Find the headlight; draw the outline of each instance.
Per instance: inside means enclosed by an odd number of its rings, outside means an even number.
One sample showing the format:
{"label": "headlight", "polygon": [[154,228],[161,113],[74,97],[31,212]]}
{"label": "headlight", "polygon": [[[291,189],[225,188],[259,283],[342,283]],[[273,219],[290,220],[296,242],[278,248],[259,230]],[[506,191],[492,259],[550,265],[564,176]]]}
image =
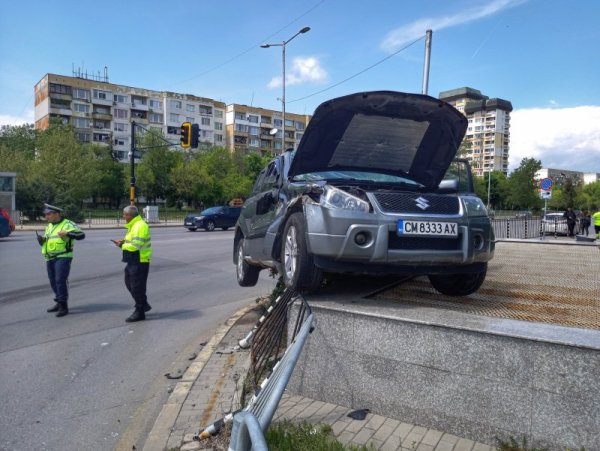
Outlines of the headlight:
{"label": "headlight", "polygon": [[203,220],[204,218],[204,216],[198,216],[193,219],[197,220]]}
{"label": "headlight", "polygon": [[488,214],[487,210],[482,200],[477,197],[471,196],[469,197],[463,197],[462,199],[465,205],[468,216],[475,217],[487,216]]}
{"label": "headlight", "polygon": [[369,203],[361,199],[346,192],[329,185],[326,185],[320,199],[321,204],[328,208],[341,209],[353,211],[369,212]]}

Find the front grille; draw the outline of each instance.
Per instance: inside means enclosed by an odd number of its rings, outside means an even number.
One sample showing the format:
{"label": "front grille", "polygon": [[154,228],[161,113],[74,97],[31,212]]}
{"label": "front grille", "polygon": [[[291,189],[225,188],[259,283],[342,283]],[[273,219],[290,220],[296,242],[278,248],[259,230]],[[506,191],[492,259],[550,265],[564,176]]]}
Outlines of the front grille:
{"label": "front grille", "polygon": [[446,238],[430,237],[399,237],[395,232],[390,232],[388,238],[388,248],[395,250],[435,250],[446,251],[459,250],[461,245],[459,237]]}
{"label": "front grille", "polygon": [[[431,214],[440,214],[455,215],[459,213],[460,209],[458,197],[432,194],[406,193],[378,192],[373,194],[382,211],[389,213],[408,213]],[[425,202],[421,201],[417,202],[419,198],[424,199]],[[423,206],[427,205],[427,208],[423,209],[419,205]]]}

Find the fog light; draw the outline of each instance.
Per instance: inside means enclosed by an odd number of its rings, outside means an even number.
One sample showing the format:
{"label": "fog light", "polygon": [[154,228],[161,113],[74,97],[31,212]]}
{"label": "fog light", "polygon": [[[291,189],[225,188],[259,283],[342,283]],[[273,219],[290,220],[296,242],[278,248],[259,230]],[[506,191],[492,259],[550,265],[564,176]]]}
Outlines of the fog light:
{"label": "fog light", "polygon": [[474,235],[473,239],[473,243],[474,249],[479,250],[480,250],[483,248],[484,240],[482,236],[483,235],[476,234],[478,235]]}
{"label": "fog light", "polygon": [[357,245],[362,246],[366,244],[368,240],[368,235],[364,232],[360,232],[356,234],[354,240]]}

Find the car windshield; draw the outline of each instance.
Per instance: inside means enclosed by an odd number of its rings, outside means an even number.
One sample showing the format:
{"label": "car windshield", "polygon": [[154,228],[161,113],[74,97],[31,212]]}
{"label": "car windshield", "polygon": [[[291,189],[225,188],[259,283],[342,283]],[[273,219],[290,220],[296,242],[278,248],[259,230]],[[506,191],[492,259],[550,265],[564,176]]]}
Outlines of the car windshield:
{"label": "car windshield", "polygon": [[561,219],[563,219],[563,214],[561,213],[552,213],[550,214],[546,214],[545,219],[548,220],[553,221]]}
{"label": "car windshield", "polygon": [[201,212],[200,215],[207,215],[214,214],[218,213],[221,209],[221,207],[212,207],[207,209],[206,209]]}
{"label": "car windshield", "polygon": [[297,175],[293,179],[293,181],[304,181],[308,182],[313,181],[326,181],[365,182],[374,183],[397,184],[409,185],[417,187],[421,187],[424,186],[410,178],[374,172],[358,171],[318,171],[320,172],[315,172]]}

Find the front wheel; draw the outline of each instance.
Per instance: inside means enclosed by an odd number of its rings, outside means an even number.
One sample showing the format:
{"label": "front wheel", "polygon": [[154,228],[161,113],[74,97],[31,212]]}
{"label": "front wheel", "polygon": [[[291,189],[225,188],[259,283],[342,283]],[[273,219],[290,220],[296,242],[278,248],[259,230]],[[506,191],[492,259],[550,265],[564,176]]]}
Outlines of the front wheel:
{"label": "front wheel", "polygon": [[192,227],[188,227],[188,230],[192,232],[195,232],[196,230],[196,228]]}
{"label": "front wheel", "polygon": [[244,249],[244,239],[242,236],[236,243],[235,256],[236,254],[236,271],[238,284],[243,287],[255,286],[258,280],[260,269],[259,267],[253,266],[247,263],[244,258],[245,254]]}
{"label": "front wheel", "polygon": [[464,296],[469,295],[477,291],[485,280],[487,269],[487,263],[485,263],[482,271],[471,273],[451,274],[429,275],[428,277],[431,283],[436,290],[443,294],[453,296]]}
{"label": "front wheel", "polygon": [[306,229],[302,213],[295,213],[290,216],[285,225],[281,253],[281,260],[283,268],[283,279],[285,286],[294,290],[303,291],[311,291],[317,289],[321,284],[323,277],[323,271],[314,265],[314,258],[308,253],[306,239]]}
{"label": "front wheel", "polygon": [[211,232],[215,230],[215,223],[212,221],[208,221],[206,224],[205,229],[206,231],[210,231]]}

